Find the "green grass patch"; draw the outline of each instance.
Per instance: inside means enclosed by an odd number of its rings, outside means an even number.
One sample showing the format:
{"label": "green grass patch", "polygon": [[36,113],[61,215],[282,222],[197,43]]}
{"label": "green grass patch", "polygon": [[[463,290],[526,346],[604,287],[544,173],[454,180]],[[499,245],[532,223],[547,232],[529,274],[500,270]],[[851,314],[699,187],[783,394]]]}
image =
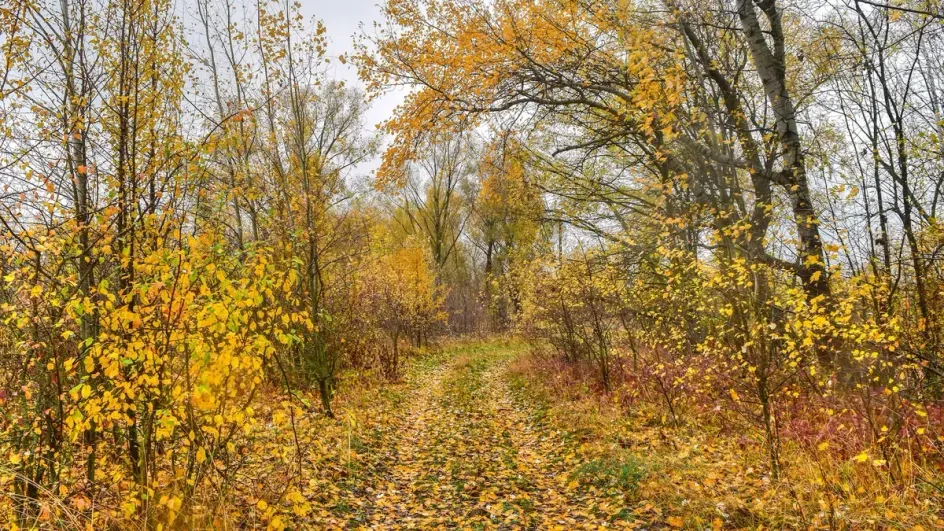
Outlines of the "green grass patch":
{"label": "green grass patch", "polygon": [[570,479],[584,485],[591,485],[599,488],[610,489],[617,489],[625,493],[634,493],[638,491],[640,482],[646,475],[644,468],[637,458],[631,454],[626,454],[620,457],[602,457],[594,459],[579,466],[571,475]]}

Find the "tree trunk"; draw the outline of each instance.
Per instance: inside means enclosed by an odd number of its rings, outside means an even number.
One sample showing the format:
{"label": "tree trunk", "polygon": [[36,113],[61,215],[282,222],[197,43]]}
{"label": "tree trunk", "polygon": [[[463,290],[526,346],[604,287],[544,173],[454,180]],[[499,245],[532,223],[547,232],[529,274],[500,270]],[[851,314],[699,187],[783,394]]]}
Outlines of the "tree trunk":
{"label": "tree trunk", "polygon": [[798,250],[800,261],[797,272],[806,293],[810,299],[821,297],[828,298],[830,294],[824,251],[818,228],[819,220],[811,199],[802,146],[797,124],[795,107],[786,85],[785,44],[780,13],[776,0],[766,0],[758,4],[765,15],[770,26],[768,33],[774,48],[769,46],[756,14],[752,0],[737,0],[737,11],[751,54],[752,61],[762,81],[765,95],[773,113],[782,151],[782,169],[773,180],[788,189],[799,242]]}

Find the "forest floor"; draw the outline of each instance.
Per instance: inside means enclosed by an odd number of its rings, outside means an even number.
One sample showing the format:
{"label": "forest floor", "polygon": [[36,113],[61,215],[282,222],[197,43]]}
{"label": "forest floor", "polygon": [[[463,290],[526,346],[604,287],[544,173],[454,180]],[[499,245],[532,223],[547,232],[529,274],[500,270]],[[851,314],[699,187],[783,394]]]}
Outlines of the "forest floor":
{"label": "forest floor", "polygon": [[422,375],[419,386],[410,398],[403,428],[388,449],[389,473],[386,484],[374,495],[369,524],[427,528],[440,525],[478,527],[506,526],[568,529],[606,524],[623,510],[622,499],[578,488],[572,473],[579,465],[570,435],[549,428],[542,420],[542,409],[512,391],[506,370],[514,350],[498,346],[467,349],[447,363]]}
{"label": "forest floor", "polygon": [[[315,504],[314,523],[319,527],[410,529],[587,529],[633,527],[634,520],[627,510],[627,494],[632,492],[639,473],[631,464],[617,470],[596,470],[600,465],[584,459],[574,435],[549,425],[545,404],[527,398],[509,368],[523,348],[520,344],[491,343],[462,346],[414,363],[402,384],[376,392],[372,404],[359,404],[350,411],[373,409],[375,414],[349,420],[348,447],[339,453],[339,460],[317,467],[324,487],[332,483],[336,492]],[[587,482],[583,476],[615,473],[614,481]]]}
{"label": "forest floor", "polygon": [[[232,513],[221,523],[278,528],[355,529],[724,529],[789,528],[928,529],[944,527],[934,494],[917,490],[888,497],[889,485],[856,471],[867,466],[860,463],[819,462],[801,453],[786,454],[791,463],[789,481],[772,481],[761,442],[730,427],[691,426],[674,429],[657,409],[620,403],[619,393],[602,395],[549,369],[522,343],[494,340],[482,343],[461,343],[412,359],[400,384],[349,381],[336,401],[338,418],[305,419],[289,430],[286,419],[273,423],[264,441],[272,449],[268,475],[246,470],[257,481],[239,494],[249,512]],[[845,480],[823,483],[815,474],[831,468]],[[304,452],[301,458],[286,453],[295,439]],[[295,462],[302,463],[300,470],[287,470]]]}

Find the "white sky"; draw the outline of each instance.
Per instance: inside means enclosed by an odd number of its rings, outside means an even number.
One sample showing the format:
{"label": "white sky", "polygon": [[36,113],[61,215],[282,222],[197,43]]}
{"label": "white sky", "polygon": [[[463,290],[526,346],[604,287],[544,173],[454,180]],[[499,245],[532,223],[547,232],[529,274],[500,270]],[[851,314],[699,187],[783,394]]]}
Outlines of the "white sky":
{"label": "white sky", "polygon": [[[357,76],[356,68],[349,62],[345,65],[340,64],[336,59],[339,55],[352,52],[354,35],[359,33],[361,24],[370,32],[374,23],[383,21],[379,5],[381,0],[300,0],[305,18],[310,21],[312,17],[322,20],[326,28],[329,41],[328,54],[332,60],[327,74],[345,82],[351,86],[363,87]],[[393,110],[403,98],[403,92],[388,94],[373,101],[366,117],[367,124],[372,128],[392,115]],[[359,170],[364,171],[371,171],[375,169],[380,160],[376,160]]]}

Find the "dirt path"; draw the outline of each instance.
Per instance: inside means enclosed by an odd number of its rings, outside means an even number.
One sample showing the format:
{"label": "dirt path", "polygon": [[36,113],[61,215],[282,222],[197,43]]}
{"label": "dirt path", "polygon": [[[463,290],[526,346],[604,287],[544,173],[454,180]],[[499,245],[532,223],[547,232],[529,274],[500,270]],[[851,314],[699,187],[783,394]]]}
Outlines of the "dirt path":
{"label": "dirt path", "polygon": [[541,420],[540,410],[528,401],[515,396],[506,378],[506,369],[513,356],[501,347],[469,347],[442,365],[418,376],[405,402],[405,411],[396,434],[383,451],[384,473],[375,477],[366,526],[372,528],[411,529],[593,529],[619,527],[609,518],[621,510],[621,501],[603,497],[573,481],[573,472],[581,465],[566,434],[552,432]]}

